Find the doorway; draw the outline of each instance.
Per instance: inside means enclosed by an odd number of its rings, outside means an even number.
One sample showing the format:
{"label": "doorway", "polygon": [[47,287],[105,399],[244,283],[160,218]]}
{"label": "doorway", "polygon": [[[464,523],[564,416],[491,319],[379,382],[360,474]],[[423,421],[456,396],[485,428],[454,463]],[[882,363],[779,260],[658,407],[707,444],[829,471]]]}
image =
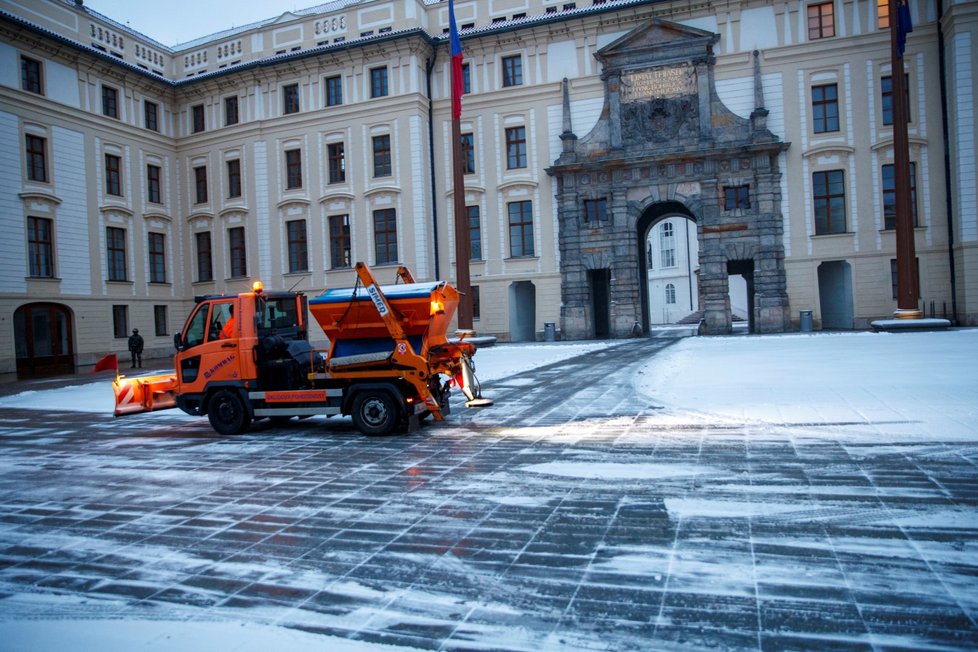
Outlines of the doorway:
{"label": "doorway", "polygon": [[509,310],[510,334],[511,340],[515,342],[536,340],[535,325],[536,321],[535,306],[535,287],[531,281],[518,281],[511,284],[509,288]]}
{"label": "doorway", "polygon": [[74,360],[71,312],[66,306],[52,303],[33,303],[19,307],[14,314],[14,328],[16,359],[16,367],[18,378],[31,378],[74,373]]}
{"label": "doorway", "polygon": [[754,260],[734,260],[727,262],[729,304],[731,311],[731,318],[733,323],[746,321],[750,333],[756,332],[754,317]]}
{"label": "doorway", "polygon": [[592,299],[592,309],[594,328],[594,339],[608,339],[611,335],[610,310],[610,269],[605,268],[588,270],[588,276],[590,291]]}
{"label": "doorway", "polygon": [[852,329],[854,324],[851,274],[851,266],[845,261],[828,261],[820,264],[818,268],[818,278],[821,319],[821,325],[823,329]]}

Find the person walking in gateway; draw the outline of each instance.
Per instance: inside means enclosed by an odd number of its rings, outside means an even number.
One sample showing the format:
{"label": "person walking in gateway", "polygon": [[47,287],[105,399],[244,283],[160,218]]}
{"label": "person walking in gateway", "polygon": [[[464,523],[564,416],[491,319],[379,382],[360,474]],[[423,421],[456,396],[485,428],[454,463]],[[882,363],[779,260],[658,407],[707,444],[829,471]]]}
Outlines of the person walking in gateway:
{"label": "person walking in gateway", "polygon": [[134,328],[128,342],[128,347],[131,354],[131,368],[142,368],[142,354],[144,346],[144,340],[139,334],[138,329]]}

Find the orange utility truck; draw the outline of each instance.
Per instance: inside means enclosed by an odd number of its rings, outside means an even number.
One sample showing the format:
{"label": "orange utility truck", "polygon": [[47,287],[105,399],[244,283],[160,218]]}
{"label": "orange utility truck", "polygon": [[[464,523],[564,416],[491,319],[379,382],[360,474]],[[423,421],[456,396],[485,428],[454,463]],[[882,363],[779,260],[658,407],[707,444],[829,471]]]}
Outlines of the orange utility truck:
{"label": "orange utility truck", "polygon": [[[406,268],[399,268],[397,284],[380,287],[366,264],[356,263],[357,283],[353,288],[331,289],[309,300],[302,292],[265,292],[257,282],[253,291],[239,294],[200,297],[180,333],[175,335],[175,374],[118,379],[114,384],[117,415],[176,407],[193,416],[207,416],[214,430],[225,435],[244,432],[253,420],[264,418],[284,421],[294,417],[350,415],[356,428],[367,435],[386,435],[399,428],[413,429],[426,415],[441,421],[449,412],[449,390],[453,384],[463,392],[470,408],[493,404],[482,396],[471,365],[476,346],[462,339],[448,339],[447,332],[459,301],[459,292],[445,281],[415,282]],[[308,314],[310,310],[330,341],[327,350],[313,349],[308,338]]]}

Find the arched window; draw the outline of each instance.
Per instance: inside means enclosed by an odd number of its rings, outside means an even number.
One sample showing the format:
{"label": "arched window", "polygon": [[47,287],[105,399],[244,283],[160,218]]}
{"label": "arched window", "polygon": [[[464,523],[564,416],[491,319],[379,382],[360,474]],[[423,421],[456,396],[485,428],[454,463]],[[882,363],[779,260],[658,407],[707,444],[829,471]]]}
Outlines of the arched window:
{"label": "arched window", "polygon": [[665,286],[665,294],[666,304],[676,304],[676,297],[675,284],[670,283]]}

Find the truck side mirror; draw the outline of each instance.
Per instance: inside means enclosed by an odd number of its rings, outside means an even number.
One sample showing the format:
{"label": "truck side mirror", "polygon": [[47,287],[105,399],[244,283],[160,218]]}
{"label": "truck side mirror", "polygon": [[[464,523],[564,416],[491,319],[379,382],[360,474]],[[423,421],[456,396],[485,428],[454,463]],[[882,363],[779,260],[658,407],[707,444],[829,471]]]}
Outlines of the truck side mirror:
{"label": "truck side mirror", "polygon": [[173,337],[175,349],[180,352],[183,348],[183,344],[182,337],[181,333],[175,333]]}

